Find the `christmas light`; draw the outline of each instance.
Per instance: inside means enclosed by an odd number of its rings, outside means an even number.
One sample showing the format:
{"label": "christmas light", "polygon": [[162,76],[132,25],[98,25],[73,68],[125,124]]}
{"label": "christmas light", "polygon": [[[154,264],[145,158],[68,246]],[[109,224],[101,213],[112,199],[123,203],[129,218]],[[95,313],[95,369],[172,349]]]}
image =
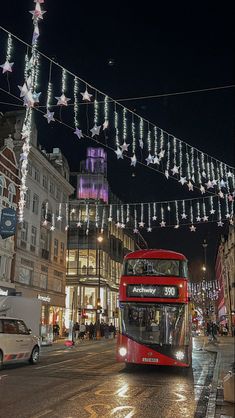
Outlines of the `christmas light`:
{"label": "christmas light", "polygon": [[144,143],[143,144],[144,132],[144,125],[143,120],[141,117],[139,120],[139,132],[140,136],[139,141],[140,148],[143,149]]}
{"label": "christmas light", "polygon": [[138,233],[138,229],[137,218],[137,211],[135,206],[134,209],[134,227],[133,231],[134,233]]}
{"label": "christmas light", "polygon": [[14,62],[10,62],[11,58],[12,46],[12,38],[10,33],[8,33],[7,48],[6,54],[5,63],[1,65],[0,66],[2,68],[2,72],[3,74],[5,73],[12,72],[12,67],[14,64]]}
{"label": "christmas light", "polygon": [[133,154],[131,158],[131,166],[133,166],[135,167],[137,161],[135,153],[136,153],[136,135],[134,119],[134,115],[132,112],[132,122],[131,126],[132,138],[132,152]]}
{"label": "christmas light", "polygon": [[173,202],[175,203],[175,211],[176,225],[173,227],[176,229],[180,228],[179,227],[179,218],[178,207],[178,203],[177,201]]}
{"label": "christmas light", "polygon": [[74,99],[74,123],[75,129],[79,127],[78,118],[78,108],[79,110],[78,103],[78,96],[79,82],[77,77],[74,77],[74,87],[73,91]]}
{"label": "christmas light", "polygon": [[154,202],[153,205],[153,215],[152,220],[155,221],[157,220],[156,210],[157,210],[156,206],[156,202]]}
{"label": "christmas light", "polygon": [[109,107],[108,102],[109,104],[109,99],[107,95],[105,95],[104,102],[104,117],[103,130],[107,129],[109,125]]}
{"label": "christmas light", "polygon": [[170,143],[169,136],[168,134],[167,150],[167,158],[166,165],[165,176],[168,180],[169,176],[170,160]]}
{"label": "christmas light", "polygon": [[149,202],[148,204],[148,225],[147,232],[151,232],[152,231],[151,222],[151,206]]}
{"label": "christmas light", "polygon": [[112,204],[110,204],[109,209],[109,213],[108,222],[112,222]]}

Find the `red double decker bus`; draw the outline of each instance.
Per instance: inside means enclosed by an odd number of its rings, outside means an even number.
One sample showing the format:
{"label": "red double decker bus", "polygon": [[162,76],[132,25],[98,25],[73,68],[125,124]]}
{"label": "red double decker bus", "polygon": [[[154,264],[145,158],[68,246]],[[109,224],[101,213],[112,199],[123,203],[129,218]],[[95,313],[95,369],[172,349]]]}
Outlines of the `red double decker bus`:
{"label": "red double decker bus", "polygon": [[187,367],[191,366],[192,351],[191,328],[191,319],[188,292],[188,279],[187,260],[185,256],[176,252],[165,250],[151,250],[136,251],[128,254],[124,259],[123,274],[120,282],[119,297],[120,317],[117,347],[117,361],[135,364],[150,364]]}

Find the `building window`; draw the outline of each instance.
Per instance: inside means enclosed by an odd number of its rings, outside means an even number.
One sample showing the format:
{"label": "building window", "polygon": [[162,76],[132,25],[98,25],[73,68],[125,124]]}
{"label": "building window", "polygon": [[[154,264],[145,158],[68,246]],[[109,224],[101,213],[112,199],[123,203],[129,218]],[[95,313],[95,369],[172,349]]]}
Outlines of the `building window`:
{"label": "building window", "polygon": [[28,269],[24,267],[20,267],[19,271],[18,282],[28,285],[30,285],[32,278],[32,276],[33,270]]}
{"label": "building window", "polygon": [[15,186],[11,183],[8,187],[8,197],[9,203],[13,203],[13,200],[16,193]]}
{"label": "building window", "polygon": [[34,194],[33,197],[33,201],[32,212],[36,214],[38,214],[39,202],[39,196],[36,194]]}
{"label": "building window", "polygon": [[50,182],[50,192],[53,196],[55,193],[55,185],[51,180]]}
{"label": "building window", "polygon": [[29,189],[27,189],[25,196],[26,201],[26,205],[25,205],[27,209],[30,209],[30,202],[31,196],[30,198],[31,193]]}
{"label": "building window", "polygon": [[28,160],[27,171],[30,176],[32,176],[32,164],[30,160]]}
{"label": "building window", "polygon": [[65,251],[65,245],[62,241],[60,244],[60,258],[63,259],[64,259]]}
{"label": "building window", "polygon": [[57,239],[54,239],[54,257],[58,257],[58,252],[59,244]]}
{"label": "building window", "polygon": [[39,169],[35,167],[34,175],[34,179],[38,182],[40,183],[40,170]]}
{"label": "building window", "polygon": [[5,186],[5,181],[4,177],[0,176],[0,196],[3,196],[3,194]]}
{"label": "building window", "polygon": [[56,199],[60,201],[61,193],[60,189],[57,187],[56,190]]}
{"label": "building window", "polygon": [[45,175],[43,175],[43,186],[47,191],[48,187],[48,177]]}
{"label": "building window", "polygon": [[31,232],[31,245],[36,246],[37,232],[37,228],[33,226],[32,225]]}
{"label": "building window", "polygon": [[23,221],[21,232],[21,240],[27,242],[28,236],[28,223],[29,222]]}
{"label": "building window", "polygon": [[48,278],[47,274],[41,273],[40,274],[40,281],[39,286],[40,288],[45,289],[47,288],[47,284]]}

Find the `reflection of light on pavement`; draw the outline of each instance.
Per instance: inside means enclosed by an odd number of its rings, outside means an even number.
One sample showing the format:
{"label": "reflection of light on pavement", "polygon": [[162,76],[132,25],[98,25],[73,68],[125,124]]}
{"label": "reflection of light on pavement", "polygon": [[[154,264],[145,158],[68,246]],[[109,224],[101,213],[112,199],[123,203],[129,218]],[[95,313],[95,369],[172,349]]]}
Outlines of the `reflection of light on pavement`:
{"label": "reflection of light on pavement", "polygon": [[[111,413],[111,415],[113,415],[117,412],[127,410],[131,411],[126,415],[123,415],[123,418],[130,418],[134,416],[135,412],[135,407],[129,406],[120,406],[115,408],[114,408]],[[119,414],[116,416],[121,417]]]}
{"label": "reflection of light on pavement", "polygon": [[120,397],[128,397],[127,392],[129,388],[129,386],[130,385],[126,384],[125,385],[120,388],[120,389],[116,391],[115,395],[119,396]]}

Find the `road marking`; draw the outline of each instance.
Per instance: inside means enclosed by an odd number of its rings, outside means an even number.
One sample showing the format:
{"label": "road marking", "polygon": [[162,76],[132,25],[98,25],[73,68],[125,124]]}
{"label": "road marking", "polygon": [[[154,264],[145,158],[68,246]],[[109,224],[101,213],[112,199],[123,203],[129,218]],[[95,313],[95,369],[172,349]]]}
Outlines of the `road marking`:
{"label": "road marking", "polygon": [[59,364],[70,362],[75,360],[73,359],[67,359],[69,360],[65,360],[60,362],[55,362],[50,364],[37,367],[34,368],[34,370],[36,369],[40,369],[48,367],[51,367],[57,365],[61,365]]}
{"label": "road marking", "polygon": [[134,416],[135,414],[135,407],[129,406],[120,406],[115,408],[114,408],[111,413],[111,415],[114,415],[116,412],[126,410],[130,410],[130,411],[127,415],[126,414],[124,418],[130,418]]}
{"label": "road marking", "polygon": [[54,411],[52,410],[48,410],[50,409],[46,410],[31,417],[32,418],[38,418],[46,415]]}
{"label": "road marking", "polygon": [[7,375],[1,375],[0,377],[0,381],[2,378],[9,376]]}
{"label": "road marking", "polygon": [[[97,403],[95,404],[90,404],[85,407],[84,406],[84,410],[90,414],[90,418],[98,418],[100,417],[100,413],[99,416],[96,411],[92,408],[98,406],[101,406],[106,409],[110,410],[111,408],[112,407],[106,404],[101,403]],[[103,413],[102,416],[104,416]]]}

